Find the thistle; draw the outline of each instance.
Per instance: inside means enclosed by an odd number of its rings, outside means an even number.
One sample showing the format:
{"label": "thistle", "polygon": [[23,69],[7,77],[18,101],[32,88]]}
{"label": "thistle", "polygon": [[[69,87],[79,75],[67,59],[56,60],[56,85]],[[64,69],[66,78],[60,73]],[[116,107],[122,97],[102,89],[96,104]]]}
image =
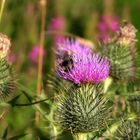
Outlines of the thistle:
{"label": "thistle", "polygon": [[5,35],[1,33],[0,34],[0,59],[5,58],[7,57],[10,50],[11,43],[9,38]]}
{"label": "thistle", "polygon": [[139,140],[140,138],[140,125],[139,127],[140,124],[138,122],[134,121],[130,120],[132,121],[122,121],[122,122],[121,126],[120,126],[115,134],[115,140]]}
{"label": "thistle", "polygon": [[110,68],[108,59],[103,57],[98,54],[93,53],[91,49],[87,46],[83,46],[78,42],[72,42],[68,41],[62,43],[58,49],[57,53],[56,68],[56,72],[60,78],[64,79],[73,83],[69,87],[67,86],[62,88],[58,86],[59,92],[57,103],[57,108],[55,118],[56,121],[64,131],[69,131],[73,133],[75,139],[87,139],[86,135],[82,133],[87,134],[92,131],[96,132],[100,130],[105,127],[105,123],[108,117],[108,113],[109,107],[106,106],[107,100],[103,94],[103,90],[102,83],[100,83],[108,77]]}
{"label": "thistle", "polygon": [[[98,54],[94,54],[89,48],[84,47],[77,43],[71,44],[71,46],[73,47],[69,48],[69,43],[68,46],[61,50],[65,52],[61,54],[60,53],[61,57],[57,59],[56,65],[57,69],[56,67],[57,74],[62,78],[71,81],[76,84],[87,83],[98,83],[104,80],[108,77],[110,68],[109,66],[109,62],[107,58],[104,58]],[[71,53],[70,55],[69,50],[73,51],[73,53]],[[65,45],[66,47],[67,45],[67,41]],[[68,51],[64,49],[68,48]]]}
{"label": "thistle", "polygon": [[136,29],[132,24],[125,22],[124,21],[124,25],[121,27],[120,28],[117,32],[116,36],[115,36],[117,43],[121,45],[122,46],[135,46],[136,41],[137,43],[136,34],[137,30]]}
{"label": "thistle", "polygon": [[11,44],[9,39],[5,34],[4,36],[1,32],[0,34],[0,98],[4,98],[8,96],[14,91],[15,87],[15,82],[13,76],[12,70],[10,64],[9,66],[8,60],[7,60]]}
{"label": "thistle", "polygon": [[107,100],[104,99],[102,95],[103,93],[103,89],[101,84],[95,85],[90,84],[86,84],[79,87],[74,86],[66,91],[61,91],[63,92],[61,96],[58,97],[58,108],[56,116],[56,121],[60,124],[64,131],[65,130],[70,131],[74,133],[84,133],[94,131],[94,132],[98,131],[104,127],[105,126],[105,122],[107,118],[107,113],[108,113],[106,105]]}
{"label": "thistle", "polygon": [[137,59],[138,57],[137,50],[135,46],[136,38],[135,40],[136,34],[135,36],[136,30],[133,25],[129,24],[125,24],[124,27],[120,28],[120,30],[118,31],[116,36],[114,40],[107,43],[105,45],[102,51],[102,55],[103,54],[110,60],[111,70],[110,74],[113,78],[126,81],[133,80],[137,78],[138,78],[138,72],[139,68]]}
{"label": "thistle", "polygon": [[[129,97],[128,100],[128,101],[131,111],[136,113],[136,115],[137,113],[139,117],[140,115],[140,96],[135,96],[133,95]],[[132,92],[132,94],[133,94],[133,93]]]}

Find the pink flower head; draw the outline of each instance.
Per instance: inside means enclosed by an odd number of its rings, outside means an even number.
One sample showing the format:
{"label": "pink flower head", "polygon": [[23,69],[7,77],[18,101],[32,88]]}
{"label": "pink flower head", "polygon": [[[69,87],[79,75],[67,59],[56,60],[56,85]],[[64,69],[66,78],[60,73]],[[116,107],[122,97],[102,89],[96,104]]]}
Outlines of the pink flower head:
{"label": "pink flower head", "polygon": [[109,40],[110,37],[109,34],[102,33],[104,34],[99,35],[98,39],[101,41],[105,42]]}
{"label": "pink flower head", "polygon": [[106,16],[102,17],[101,21],[99,23],[99,30],[102,32],[106,32],[107,30],[111,32],[117,31],[119,28],[119,23],[116,17],[113,17]]}
{"label": "pink flower head", "polygon": [[8,60],[10,63],[14,63],[16,61],[17,57],[15,53],[10,52],[10,54],[8,56]]}
{"label": "pink flower head", "polygon": [[99,40],[103,41],[107,41],[110,37],[110,34],[117,31],[119,28],[119,22],[117,18],[115,17],[103,16],[105,17],[102,17],[100,22],[99,23],[98,27],[100,34],[99,36]]}
{"label": "pink flower head", "polygon": [[64,26],[65,26],[64,19],[61,17],[56,17],[52,19],[49,26],[49,30],[58,31],[59,30],[63,30]]}
{"label": "pink flower head", "polygon": [[119,23],[117,19],[116,18],[112,19],[111,23],[110,21],[109,24],[110,25],[108,25],[111,31],[114,32],[118,30],[119,28]]}
{"label": "pink flower head", "polygon": [[[102,57],[98,54],[93,54],[93,53],[90,49],[85,46],[81,46],[77,41],[75,42],[71,42],[71,44],[65,42],[65,47],[64,51],[62,48],[62,57],[60,57],[57,59],[56,66],[57,64],[56,69],[57,73],[61,78],[74,82],[75,84],[86,83],[98,83],[106,79],[109,75],[109,71],[110,67],[109,66],[109,62],[107,58],[104,58]],[[69,50],[71,50],[75,52],[75,53],[68,54]],[[71,45],[71,49],[70,47]]]}
{"label": "pink flower head", "polygon": [[[63,32],[65,28],[65,21],[63,17],[57,16],[58,17],[54,17],[50,22],[48,30],[50,31]],[[56,46],[56,43],[59,42],[57,41],[62,39],[65,37],[60,34],[54,34],[53,38],[54,40],[54,46]]]}
{"label": "pink flower head", "polygon": [[35,63],[39,63],[38,62],[39,55],[40,47],[37,45],[33,47],[29,53],[29,56],[28,56],[31,62]]}
{"label": "pink flower head", "polygon": [[105,22],[101,20],[98,25],[98,28],[100,32],[106,32],[107,28],[107,26]]}

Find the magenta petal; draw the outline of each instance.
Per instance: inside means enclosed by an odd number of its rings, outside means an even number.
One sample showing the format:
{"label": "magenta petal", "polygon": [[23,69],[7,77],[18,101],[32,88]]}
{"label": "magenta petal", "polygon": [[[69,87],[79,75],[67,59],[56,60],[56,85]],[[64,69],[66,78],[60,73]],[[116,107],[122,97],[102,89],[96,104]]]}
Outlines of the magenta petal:
{"label": "magenta petal", "polygon": [[[106,58],[102,58],[99,54],[95,54],[85,46],[84,47],[80,45],[77,41],[75,41],[70,44],[67,42],[64,43],[66,44],[62,44],[66,47],[64,49],[62,46],[61,53],[62,57],[60,57],[57,59],[56,66],[57,64],[56,69],[57,73],[61,78],[74,82],[75,84],[86,83],[98,83],[106,79],[109,75],[110,68],[108,59]],[[69,54],[72,60],[73,63],[70,66],[67,72],[62,65],[62,62],[64,62],[63,52],[64,51],[70,50],[76,53]],[[71,45],[71,49],[70,47]]]}

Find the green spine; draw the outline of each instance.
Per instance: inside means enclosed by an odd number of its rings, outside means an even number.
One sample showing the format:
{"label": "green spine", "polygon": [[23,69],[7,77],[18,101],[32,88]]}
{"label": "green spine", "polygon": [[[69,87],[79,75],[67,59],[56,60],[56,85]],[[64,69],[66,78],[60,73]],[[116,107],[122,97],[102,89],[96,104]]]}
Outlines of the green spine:
{"label": "green spine", "polygon": [[7,61],[8,60],[2,59],[0,61],[0,98],[4,98],[10,95],[11,95],[11,92],[12,94],[15,88],[15,83],[12,72],[11,68]]}
{"label": "green spine", "polygon": [[112,43],[104,47],[103,52],[102,50],[103,54],[103,55],[107,56],[109,58],[111,67],[111,71],[110,75],[115,78],[121,80],[133,80],[137,78],[138,70],[139,69],[137,63],[137,51],[135,47],[123,46],[118,44]]}
{"label": "green spine", "polygon": [[59,123],[61,127],[65,130],[69,130],[74,133],[81,133],[93,131],[97,131],[102,128],[105,124],[105,121],[107,117],[108,112],[107,109],[108,109],[106,105],[107,100],[103,97],[103,89],[101,84],[95,85],[90,84],[87,84],[79,86],[74,86],[67,90],[68,91],[65,90],[60,96],[59,94],[57,105],[58,106],[55,118],[57,123]]}

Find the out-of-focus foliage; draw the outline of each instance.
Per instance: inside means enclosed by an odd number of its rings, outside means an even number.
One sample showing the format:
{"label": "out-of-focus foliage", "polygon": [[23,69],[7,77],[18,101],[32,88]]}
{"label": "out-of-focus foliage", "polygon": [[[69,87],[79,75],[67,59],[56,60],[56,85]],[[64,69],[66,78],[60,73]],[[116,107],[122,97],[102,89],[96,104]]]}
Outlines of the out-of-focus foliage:
{"label": "out-of-focus foliage", "polygon": [[[18,87],[14,94],[16,97],[11,99],[9,103],[0,102],[0,137],[7,138],[26,140],[34,140],[38,137],[42,140],[49,140],[57,138],[59,140],[66,140],[64,139],[72,140],[72,135],[68,132],[62,132],[61,128],[56,128],[52,119],[54,115],[53,112],[56,108],[53,104],[55,96],[51,89],[46,85],[47,75],[51,73],[51,70],[54,65],[54,58],[53,51],[55,48],[55,41],[57,37],[47,32],[51,30],[55,31],[61,34],[60,32],[65,32],[64,34],[70,33],[91,40],[95,46],[95,50],[99,47],[98,42],[100,35],[107,36],[112,36],[114,33],[109,26],[115,18],[119,25],[124,19],[131,22],[135,26],[138,31],[137,34],[137,38],[140,39],[140,27],[139,18],[140,0],[65,0],[47,0],[46,29],[45,42],[45,46],[44,50],[45,52],[43,64],[43,89],[41,97],[36,98],[37,74],[37,64],[38,56],[35,51],[33,54],[34,59],[32,62],[30,55],[36,46],[39,46],[40,34],[40,20],[41,18],[40,13],[39,0],[6,0],[2,20],[0,23],[0,31],[7,35],[11,38],[11,52],[9,56],[9,60],[12,64],[14,68],[18,82]],[[127,116],[125,112],[134,114],[134,116],[139,112],[139,97],[135,98],[139,95],[139,87],[140,81],[138,80],[134,83],[129,83],[127,86],[125,82],[120,83],[114,80],[111,86],[109,87],[107,96],[110,96],[110,100],[107,104],[114,104],[112,109],[114,120],[119,117],[119,122],[122,120],[121,115]],[[96,133],[97,138],[105,132],[105,136],[109,136],[107,129],[111,131],[115,128],[113,123],[111,121],[108,127],[100,133]],[[34,118],[36,110],[40,115],[40,120],[39,127],[35,128]],[[129,122],[122,126],[119,124],[119,128],[122,130],[130,126],[131,122]],[[50,99],[40,103],[40,107],[39,104],[29,105],[39,100],[45,99]],[[136,45],[139,54],[140,52],[140,41],[138,41]],[[134,93],[133,97],[127,95],[126,90],[130,93]],[[102,22],[103,17],[107,17],[107,23]],[[52,25],[52,20],[56,20],[56,25]],[[117,131],[113,135],[119,135],[121,134]],[[100,22],[102,24],[103,30],[99,27]],[[131,123],[135,125],[135,122]],[[93,135],[91,134],[91,140]],[[135,101],[138,105],[136,106]],[[56,80],[56,82],[60,83]],[[137,131],[137,124],[136,129]]]}

